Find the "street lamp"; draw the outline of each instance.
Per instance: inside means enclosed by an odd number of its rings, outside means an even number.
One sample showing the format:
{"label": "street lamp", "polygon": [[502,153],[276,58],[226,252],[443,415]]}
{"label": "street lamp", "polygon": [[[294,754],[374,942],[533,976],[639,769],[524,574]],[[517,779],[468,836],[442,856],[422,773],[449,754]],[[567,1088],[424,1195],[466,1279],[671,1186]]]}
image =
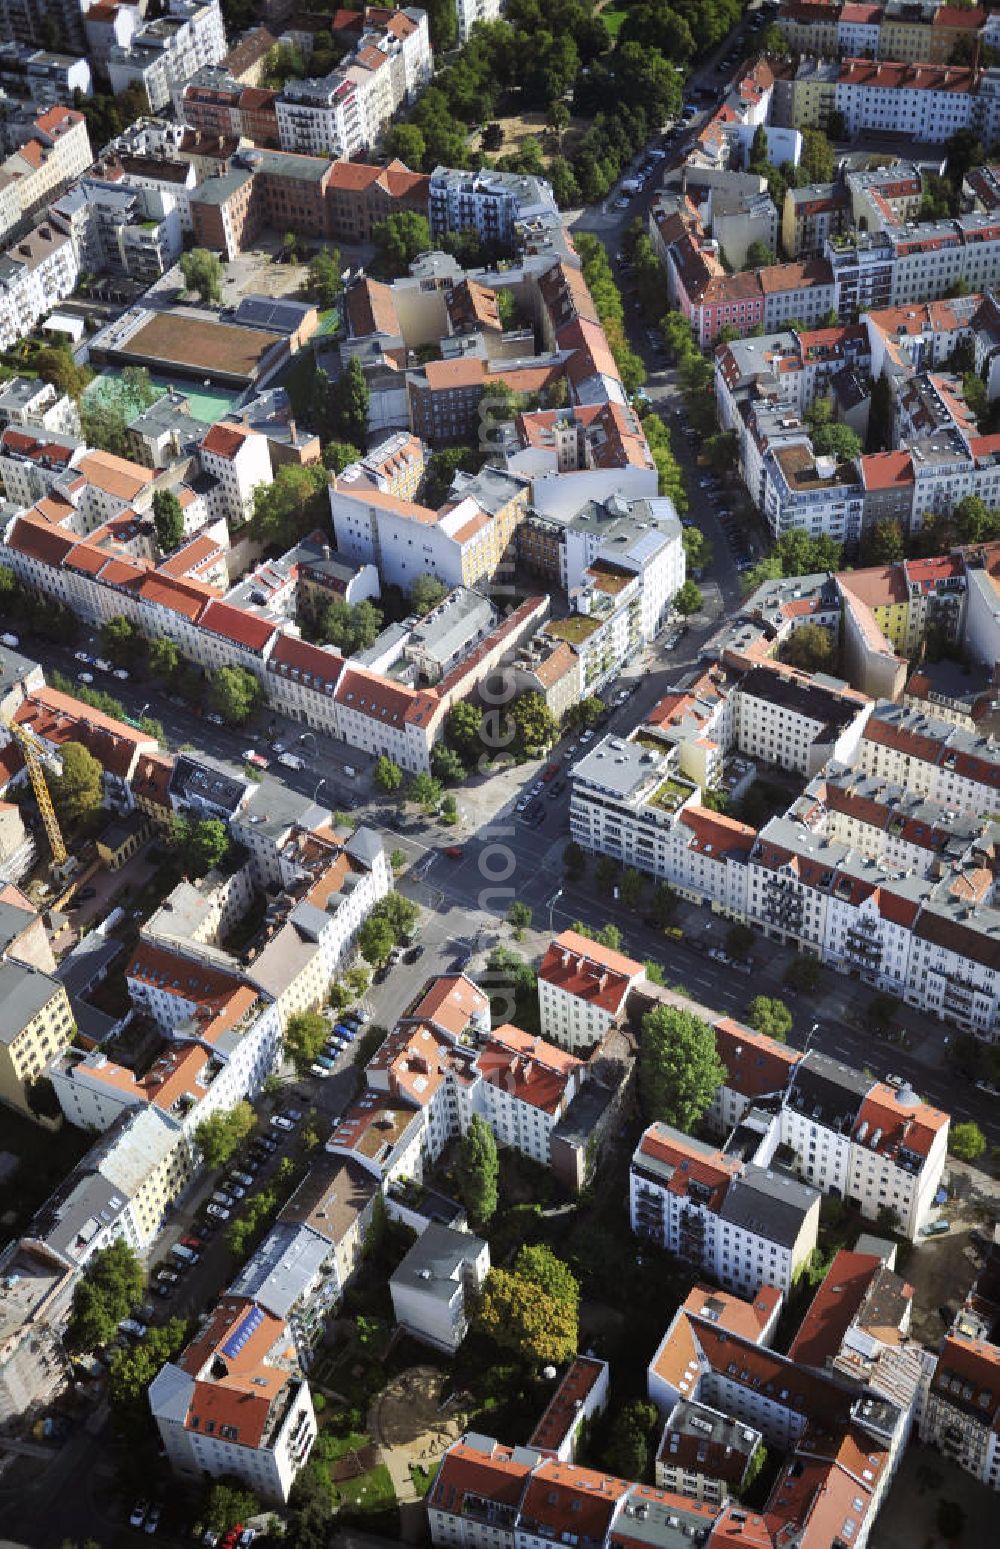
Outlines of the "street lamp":
{"label": "street lamp", "polygon": [[136,719],[141,722],[144,718],[151,702],[147,701],[138,713]]}
{"label": "street lamp", "polygon": [[551,935],[553,928],[553,912],[555,904],[563,896],[563,889],[559,888],[553,895],[549,902],[549,930]]}
{"label": "street lamp", "polygon": [[811,1026],[808,1034],[806,1038],[803,1053],[808,1053],[809,1047],[813,1037],[819,1029],[820,1025],[818,1021],[814,1021]]}
{"label": "street lamp", "polygon": [[321,777],[317,784],[314,792],[313,801],[315,803],[318,797],[319,791],[326,783],[326,777]]}

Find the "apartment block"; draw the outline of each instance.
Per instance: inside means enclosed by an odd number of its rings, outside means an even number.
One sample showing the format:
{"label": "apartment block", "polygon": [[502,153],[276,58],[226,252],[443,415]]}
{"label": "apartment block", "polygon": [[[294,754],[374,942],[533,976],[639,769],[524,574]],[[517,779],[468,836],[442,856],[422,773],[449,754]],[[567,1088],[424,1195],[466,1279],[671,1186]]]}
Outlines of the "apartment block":
{"label": "apartment block", "polygon": [[211,481],[204,495],[212,518],[222,518],[234,528],[244,525],[253,513],[255,490],[262,485],[268,485],[274,480],[266,437],[234,424],[218,423],[210,429],[199,444],[198,455],[203,474]]}
{"label": "apartment block", "polygon": [[0,258],[0,347],[9,348],[28,335],[43,318],[75,289],[80,271],[71,239],[45,222],[8,248]]}
{"label": "apartment block", "polygon": [[477,1293],[481,1291],[491,1263],[487,1241],[432,1221],[418,1237],[390,1276],[389,1285],[396,1322],[415,1339],[447,1354],[455,1354],[469,1328],[469,1310]]}
{"label": "apartment block", "polygon": [[145,24],[133,34],[125,46],[113,45],[109,50],[108,69],[112,90],[117,93],[137,85],[144,89],[154,113],[167,106],[173,97],[200,68],[218,64],[226,54],[227,45],[219,0],[167,0],[165,14]]}
{"label": "apartment block", "polygon": [[642,964],[567,929],[554,939],[547,951],[538,972],[539,1011],[542,1036],[571,1051],[588,1050],[600,1042],[620,1017],[629,991],[644,980],[645,972]]}
{"label": "apartment block", "polygon": [[72,109],[54,107],[38,115],[18,147],[0,166],[0,240],[8,241],[73,180],[84,172],[93,159],[86,123],[82,114]]}
{"label": "apartment block", "polygon": [[498,248],[508,249],[514,246],[518,227],[558,216],[556,202],[550,185],[540,177],[481,169],[477,174],[440,167],[431,176],[429,188],[429,216],[433,237],[473,228],[482,242],[496,244]]}
{"label": "apartment block", "polygon": [[1000,1348],[984,1339],[967,1338],[954,1331],[943,1340],[929,1388],[920,1427],[920,1440],[934,1445],[983,1484],[996,1491],[1000,1485]]}
{"label": "apartment block", "polygon": [[227,1478],[238,1480],[268,1501],[285,1502],[296,1477],[307,1460],[318,1431],[309,1389],[299,1367],[287,1324],[252,1301],[233,1296],[222,1297],[183,1352],[162,1368],[149,1387],[149,1402],[170,1466],[182,1479]]}
{"label": "apartment block", "polygon": [[76,1031],[67,994],[62,984],[47,973],[11,960],[0,961],[0,994],[3,1000],[4,1014],[0,1031],[0,1100],[29,1118],[37,1118],[31,1102],[32,1088],[69,1044]]}
{"label": "apartment block", "polygon": [[654,1124],[645,1131],[633,1156],[630,1174],[630,1218],[633,1232],[708,1273],[726,1289],[751,1295],[755,1286],[770,1285],[787,1294],[799,1270],[816,1246],[820,1193],[781,1170],[744,1163],[663,1124]]}
{"label": "apartment block", "polygon": [[[14,98],[26,99],[37,108],[63,106],[74,99],[77,90],[84,96],[90,96],[93,88],[92,75],[82,42],[79,54],[52,51],[11,36],[4,28],[4,41],[0,42],[0,88]],[[74,9],[69,3],[63,8],[68,12]],[[78,10],[74,13],[78,21],[83,14]]]}
{"label": "apartment block", "polygon": [[232,1294],[252,1301],[264,1311],[287,1321],[302,1369],[308,1370],[326,1327],[326,1320],[341,1301],[345,1290],[362,1260],[366,1238],[374,1217],[379,1189],[367,1170],[343,1159],[315,1161],[279,1214],[277,1222],[257,1250],[237,1274],[230,1288]]}

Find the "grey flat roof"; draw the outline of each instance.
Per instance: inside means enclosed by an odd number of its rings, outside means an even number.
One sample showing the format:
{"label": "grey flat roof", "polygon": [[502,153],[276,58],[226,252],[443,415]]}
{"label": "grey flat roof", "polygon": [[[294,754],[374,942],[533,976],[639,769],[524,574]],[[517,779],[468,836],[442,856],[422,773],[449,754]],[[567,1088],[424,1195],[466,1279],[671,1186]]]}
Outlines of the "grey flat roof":
{"label": "grey flat roof", "polygon": [[0,962],[0,1042],[10,1043],[38,1013],[62,988],[58,980],[36,969],[12,962]]}
{"label": "grey flat roof", "polygon": [[622,798],[631,796],[656,777],[664,757],[637,743],[628,742],[618,736],[609,736],[600,740],[573,768],[571,778]]}
{"label": "grey flat roof", "polygon": [[818,1191],[775,1169],[764,1169],[751,1164],[730,1185],[719,1211],[719,1218],[789,1248],[795,1243],[801,1229],[803,1219],[819,1197]]}
{"label": "grey flat roof", "polygon": [[416,1240],[390,1278],[390,1285],[406,1283],[429,1295],[450,1299],[461,1278],[461,1268],[465,1263],[478,1257],[486,1245],[483,1240],[433,1221]]}
{"label": "grey flat roof", "polygon": [[277,1317],[287,1318],[292,1309],[312,1284],[329,1252],[329,1243],[304,1226],[288,1224],[279,1221],[233,1281],[229,1289],[231,1294],[254,1300]]}

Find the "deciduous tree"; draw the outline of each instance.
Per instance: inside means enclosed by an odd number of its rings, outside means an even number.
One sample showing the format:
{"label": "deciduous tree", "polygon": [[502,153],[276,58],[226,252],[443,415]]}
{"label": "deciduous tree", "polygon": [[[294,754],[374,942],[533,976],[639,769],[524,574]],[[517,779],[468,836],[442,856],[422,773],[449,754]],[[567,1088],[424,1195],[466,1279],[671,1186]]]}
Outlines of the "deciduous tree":
{"label": "deciduous tree", "polygon": [[215,1112],[198,1124],[195,1131],[195,1142],[209,1168],[216,1168],[224,1165],[233,1157],[240,1146],[253,1131],[255,1123],[254,1111],[248,1102],[242,1100],[232,1108]]}
{"label": "deciduous tree", "polygon": [[255,710],[262,697],[260,684],[255,676],[241,666],[218,668],[211,676],[209,688],[209,698],[213,708],[228,721],[234,724],[243,724]]}
{"label": "deciduous tree", "polygon": [[478,1327],[498,1344],[536,1362],[559,1364],[576,1354],[578,1334],[579,1287],[567,1265],[557,1258],[547,1246],[522,1247],[512,1270],[492,1269],[487,1277],[477,1315]]}
{"label": "deciduous tree", "polygon": [[792,1013],[782,1000],[764,995],[757,995],[751,1001],[747,1009],[747,1020],[749,1025],[757,1031],[783,1043],[787,1041],[787,1036],[793,1025]]}
{"label": "deciduous tree", "polygon": [[195,247],[181,256],[180,265],[186,288],[196,293],[203,303],[218,303],[221,299],[222,264],[218,255],[204,248]]}
{"label": "deciduous tree", "polygon": [[639,1058],[639,1088],[642,1105],[648,1119],[662,1121],[688,1133],[707,1110],[726,1075],[725,1067],[717,1052],[713,1028],[692,1013],[664,1006],[655,1008],[643,1018]]}
{"label": "deciduous tree", "polygon": [[154,525],[161,553],[168,554],[178,547],[184,535],[184,521],[183,510],[175,492],[167,490],[158,490],[154,493],[152,505]]}
{"label": "deciduous tree", "polygon": [[284,1049],[292,1058],[300,1074],[305,1072],[323,1050],[329,1031],[329,1024],[323,1016],[313,1010],[293,1014],[287,1019],[284,1036]]}
{"label": "deciduous tree", "polygon": [[386,755],[381,755],[375,766],[373,778],[378,787],[388,793],[396,792],[402,783],[403,777],[401,767]]}
{"label": "deciduous tree", "polygon": [[806,623],[792,633],[785,642],[781,652],[782,660],[803,671],[811,673],[829,670],[834,662],[835,653],[833,638],[829,630],[818,624]]}
{"label": "deciduous tree", "polygon": [[84,745],[71,741],[62,745],[59,750],[62,771],[57,775],[46,776],[55,809],[61,823],[73,825],[100,807],[103,793],[103,771],[101,765]]}
{"label": "deciduous tree", "polygon": [[976,1161],[986,1149],[986,1139],[981,1129],[975,1122],[965,1121],[951,1126],[949,1135],[948,1148],[950,1153],[959,1159],[970,1163]]}
{"label": "deciduous tree", "polygon": [[129,1316],[142,1303],[145,1286],[145,1274],[137,1253],[123,1240],[119,1240],[105,1249],[98,1250],[92,1257],[75,1289],[67,1334],[68,1341],[77,1348],[89,1350],[112,1341],[120,1322]]}

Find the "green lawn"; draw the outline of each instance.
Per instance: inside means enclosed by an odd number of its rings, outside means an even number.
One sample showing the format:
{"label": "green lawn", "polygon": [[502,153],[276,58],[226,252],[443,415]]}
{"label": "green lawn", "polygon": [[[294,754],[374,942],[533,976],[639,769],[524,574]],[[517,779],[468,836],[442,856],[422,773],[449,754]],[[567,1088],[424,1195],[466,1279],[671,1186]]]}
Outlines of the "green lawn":
{"label": "green lawn", "polygon": [[422,1465],[409,1464],[409,1472],[418,1497],[423,1498],[429,1489],[434,1477],[434,1470],[428,1469]]}
{"label": "green lawn", "polygon": [[396,1496],[388,1470],[383,1464],[377,1464],[372,1470],[353,1479],[340,1482],[335,1487],[339,1503],[343,1508],[366,1513],[375,1513],[387,1510],[395,1505]]}
{"label": "green lawn", "polygon": [[613,40],[617,37],[618,32],[626,17],[627,11],[623,9],[613,9],[609,7],[601,12],[600,16]]}

